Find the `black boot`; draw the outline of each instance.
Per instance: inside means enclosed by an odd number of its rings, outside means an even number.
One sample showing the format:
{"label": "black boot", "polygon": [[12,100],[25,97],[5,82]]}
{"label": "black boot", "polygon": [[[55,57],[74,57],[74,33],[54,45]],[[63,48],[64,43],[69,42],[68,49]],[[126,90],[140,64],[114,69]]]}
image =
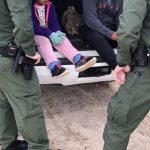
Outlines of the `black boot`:
{"label": "black boot", "polygon": [[8,147],[4,150],[27,150],[28,148],[28,143],[24,140],[20,141],[22,140],[17,140],[15,141],[14,141],[8,145]]}

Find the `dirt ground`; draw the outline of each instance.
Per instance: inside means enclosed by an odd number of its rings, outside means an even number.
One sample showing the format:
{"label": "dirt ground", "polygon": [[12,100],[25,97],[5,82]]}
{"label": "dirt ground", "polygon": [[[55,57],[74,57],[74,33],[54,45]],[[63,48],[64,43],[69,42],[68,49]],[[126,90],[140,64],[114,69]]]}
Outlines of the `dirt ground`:
{"label": "dirt ground", "polygon": [[[107,112],[106,114],[108,100],[112,94],[117,90],[118,86],[113,82],[110,83],[107,82],[103,83],[99,83],[89,84],[70,86],[64,87],[60,85],[41,85],[45,111],[47,129],[50,142],[50,148],[53,150],[61,149],[64,150],[103,150],[103,131],[106,120]],[[139,126],[131,137],[129,145],[127,150],[150,150],[150,114],[148,114],[144,121]]]}

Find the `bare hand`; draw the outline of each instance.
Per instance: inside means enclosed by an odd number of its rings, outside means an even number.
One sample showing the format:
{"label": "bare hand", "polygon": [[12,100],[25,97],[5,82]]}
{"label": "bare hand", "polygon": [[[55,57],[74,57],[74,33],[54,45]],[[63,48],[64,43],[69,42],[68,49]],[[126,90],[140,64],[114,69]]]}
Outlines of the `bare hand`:
{"label": "bare hand", "polygon": [[117,65],[114,71],[114,75],[115,81],[119,84],[124,84],[125,80],[125,76],[127,72],[128,74],[131,70],[131,69],[129,65],[127,65],[124,67],[120,67]]}
{"label": "bare hand", "polygon": [[116,32],[113,32],[111,36],[111,38],[112,40],[116,41],[118,37]]}
{"label": "bare hand", "polygon": [[39,53],[37,51],[36,54],[34,56],[30,56],[26,54],[26,57],[28,57],[34,60],[35,60],[35,64],[38,64],[40,61],[41,57]]}

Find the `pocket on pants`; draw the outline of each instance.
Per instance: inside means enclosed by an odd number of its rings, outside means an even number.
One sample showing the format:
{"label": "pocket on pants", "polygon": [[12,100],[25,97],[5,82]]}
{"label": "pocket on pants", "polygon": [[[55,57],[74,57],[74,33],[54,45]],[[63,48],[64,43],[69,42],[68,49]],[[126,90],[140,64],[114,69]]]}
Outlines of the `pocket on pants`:
{"label": "pocket on pants", "polygon": [[137,84],[141,77],[141,72],[137,71],[133,72],[132,72],[127,75],[126,80],[124,86],[129,93],[135,93],[137,91],[136,88]]}
{"label": "pocket on pants", "polygon": [[129,109],[130,109],[129,107],[125,102],[118,99],[117,94],[113,95],[115,96],[112,96],[111,100],[109,101],[108,108],[108,119],[115,123],[122,125],[123,125],[127,122],[128,118]]}
{"label": "pocket on pants", "polygon": [[32,115],[37,113],[37,110],[35,109],[37,102],[40,106],[41,102],[40,91],[35,90],[31,91],[30,91],[26,89],[22,90],[20,90],[16,92],[16,107],[19,107],[17,108],[19,111],[21,116],[25,116]]}

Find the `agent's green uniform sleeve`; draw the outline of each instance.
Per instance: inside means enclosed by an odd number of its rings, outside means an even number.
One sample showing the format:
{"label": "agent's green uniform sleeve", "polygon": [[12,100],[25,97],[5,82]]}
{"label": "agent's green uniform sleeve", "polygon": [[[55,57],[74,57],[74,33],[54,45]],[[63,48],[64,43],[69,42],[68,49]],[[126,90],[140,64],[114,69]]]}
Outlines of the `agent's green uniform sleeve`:
{"label": "agent's green uniform sleeve", "polygon": [[36,52],[34,44],[34,35],[33,26],[31,18],[31,0],[7,0],[8,7],[10,11],[11,17],[12,15],[12,20],[15,26],[14,33],[15,38],[19,41],[21,46],[22,46],[24,52],[29,55],[32,56],[34,56]]}
{"label": "agent's green uniform sleeve", "polygon": [[142,27],[143,21],[146,15],[148,2],[146,1],[148,0],[124,0],[123,9],[123,13],[120,17],[120,23],[118,31],[118,47],[117,62],[120,64],[130,64],[131,60],[131,50],[135,48],[137,46],[138,40],[139,42]]}

